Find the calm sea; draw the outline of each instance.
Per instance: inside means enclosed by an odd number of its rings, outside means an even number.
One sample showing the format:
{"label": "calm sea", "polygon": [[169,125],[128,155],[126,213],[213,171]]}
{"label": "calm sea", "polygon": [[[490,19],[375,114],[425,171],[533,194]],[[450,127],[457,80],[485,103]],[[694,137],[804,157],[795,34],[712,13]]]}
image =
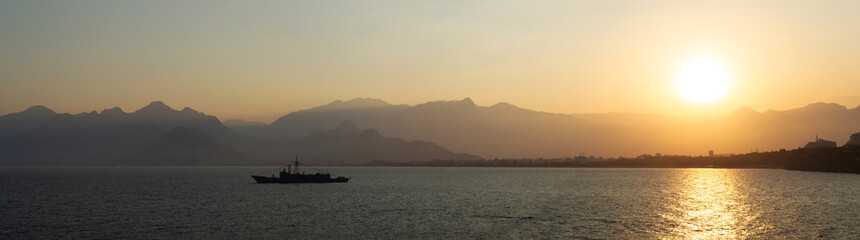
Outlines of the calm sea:
{"label": "calm sea", "polygon": [[353,177],[349,183],[315,184],[255,184],[249,173],[271,174],[272,169],[263,167],[132,167],[30,168],[0,167],[0,239],[46,239],[50,238],[121,239],[404,239],[482,238],[487,239],[558,238],[605,239],[745,239],[749,238],[828,239],[860,239],[860,175],[757,169],[569,169],[547,168],[326,168],[333,173]]}

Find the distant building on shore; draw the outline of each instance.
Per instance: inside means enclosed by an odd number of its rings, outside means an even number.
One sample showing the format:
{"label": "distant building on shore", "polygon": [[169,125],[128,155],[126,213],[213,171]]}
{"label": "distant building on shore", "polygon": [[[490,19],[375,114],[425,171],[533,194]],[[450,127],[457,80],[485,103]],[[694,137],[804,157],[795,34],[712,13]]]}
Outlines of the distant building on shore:
{"label": "distant building on shore", "polygon": [[709,150],[709,157],[713,158],[714,157],[715,157],[714,151],[713,150]]}
{"label": "distant building on shore", "polygon": [[803,148],[806,149],[820,148],[829,147],[836,147],[836,143],[832,141],[821,139],[816,135],[816,141],[810,142],[806,144]]}
{"label": "distant building on shore", "polygon": [[850,136],[850,140],[844,145],[847,146],[860,146],[860,132],[856,133],[855,133]]}

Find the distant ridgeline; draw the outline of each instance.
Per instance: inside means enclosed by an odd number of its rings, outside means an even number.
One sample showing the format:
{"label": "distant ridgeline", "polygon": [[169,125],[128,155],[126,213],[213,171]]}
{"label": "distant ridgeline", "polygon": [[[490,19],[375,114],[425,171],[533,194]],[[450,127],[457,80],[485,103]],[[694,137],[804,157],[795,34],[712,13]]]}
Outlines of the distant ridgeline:
{"label": "distant ridgeline", "polygon": [[[615,113],[593,114],[560,114],[535,111],[504,103],[480,107],[468,98],[458,101],[436,101],[412,106],[389,104],[381,100],[364,98],[332,103],[287,114],[270,124],[230,120],[223,123],[217,118],[189,108],[176,110],[158,100],[136,111],[126,112],[119,108],[73,114],[59,113],[42,106],[35,106],[21,112],[0,116],[0,165],[282,165],[298,154],[308,165],[338,165],[481,166],[638,167],[761,167],[846,172],[857,172],[858,151],[853,148],[860,143],[860,135],[854,134],[844,147],[836,147],[838,143],[817,138],[803,149],[705,157],[645,155],[635,158],[614,158],[586,157],[584,151],[597,156],[633,156],[647,152],[692,154],[706,148],[719,152],[742,152],[751,149],[779,149],[788,146],[800,146],[816,133],[828,139],[860,131],[860,106],[852,108],[830,103],[814,103],[801,108],[780,111],[770,110],[760,113],[748,108],[742,108],[725,116],[685,117],[651,114]],[[577,156],[563,159],[497,159],[511,156]]]}
{"label": "distant ridgeline", "polygon": [[453,166],[476,167],[571,167],[594,168],[623,168],[627,167],[640,168],[771,168],[793,170],[846,173],[860,173],[860,133],[855,133],[844,146],[838,147],[831,141],[821,139],[811,142],[804,147],[791,150],[783,150],[768,152],[757,152],[735,155],[713,156],[690,156],[644,155],[634,158],[611,158],[607,159],[581,156],[572,158],[550,159],[500,159],[465,161],[437,160],[407,163],[392,163],[381,161],[375,161],[368,164],[374,166]]}
{"label": "distant ridgeline", "polygon": [[487,158],[534,157],[574,157],[584,152],[588,155],[601,156],[636,156],[643,153],[666,153],[688,155],[697,155],[704,150],[726,153],[744,153],[756,148],[768,151],[801,146],[815,135],[831,139],[847,139],[849,134],[860,131],[860,106],[851,108],[831,103],[814,103],[797,109],[756,111],[750,108],[742,108],[724,115],[708,115],[683,117],[659,114],[616,113],[562,114],[536,111],[505,103],[483,106],[476,105],[470,98],[457,101],[438,101],[415,105],[393,105],[377,99],[356,99],[348,101],[336,101],[327,105],[289,113],[268,126],[242,126],[234,128],[241,133],[262,138],[296,141],[309,135],[315,128],[332,129],[345,119],[365,128],[372,128],[387,135],[400,138],[432,141],[453,151],[472,153]]}
{"label": "distant ridgeline", "polygon": [[[228,165],[280,165],[300,154],[308,165],[330,164],[351,165],[364,164],[375,159],[384,159],[390,161],[417,161],[433,159],[451,159],[468,160],[481,159],[476,155],[452,152],[432,142],[420,141],[405,141],[399,138],[385,137],[373,129],[358,129],[351,121],[342,121],[333,129],[326,131],[319,127],[298,139],[290,141],[260,138],[241,133],[224,125],[215,117],[187,108],[175,110],[163,103],[156,101],[143,108],[133,112],[125,112],[119,108],[76,114],[57,113],[43,106],[34,106],[22,112],[0,116],[0,165],[146,165],[169,166]],[[235,120],[231,123],[257,128],[257,124]]]}

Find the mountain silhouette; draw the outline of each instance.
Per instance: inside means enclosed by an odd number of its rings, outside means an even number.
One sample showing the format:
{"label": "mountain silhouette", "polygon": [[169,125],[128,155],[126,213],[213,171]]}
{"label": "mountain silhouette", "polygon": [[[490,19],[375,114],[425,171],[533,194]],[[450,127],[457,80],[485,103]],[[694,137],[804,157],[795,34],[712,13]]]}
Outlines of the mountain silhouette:
{"label": "mountain silhouette", "polygon": [[315,128],[330,129],[335,127],[338,122],[348,120],[362,126],[367,126],[396,137],[428,141],[441,144],[456,152],[465,152],[476,153],[480,155],[516,157],[549,155],[564,156],[569,152],[575,152],[568,149],[570,142],[551,141],[563,135],[572,135],[581,136],[588,123],[579,118],[568,115],[538,112],[520,108],[510,104],[504,103],[489,107],[478,106],[469,98],[457,101],[434,101],[414,106],[398,105],[377,106],[371,109],[343,109],[322,111],[315,108],[295,112],[286,115],[270,125],[271,132],[278,132],[285,142],[296,141],[302,136],[306,136]]}
{"label": "mountain silhouette", "polygon": [[248,158],[234,149],[230,147],[219,144],[216,140],[201,130],[193,128],[181,127],[175,127],[160,138],[153,144],[144,149],[125,158],[120,161],[123,165],[154,165],[161,166],[184,165],[241,165],[250,163]]}
{"label": "mountain silhouette", "polygon": [[[727,115],[699,116],[684,117],[659,114],[615,113],[589,114],[561,114],[541,112],[521,108],[508,103],[499,103],[489,107],[478,106],[469,98],[457,101],[434,101],[413,106],[401,105],[377,104],[372,108],[338,108],[318,107],[287,114],[267,127],[269,133],[278,133],[276,138],[248,132],[247,134],[285,142],[296,141],[309,134],[316,128],[329,129],[346,120],[384,132],[390,136],[406,139],[418,139],[437,143],[457,152],[468,152],[491,158],[542,157],[564,157],[585,154],[599,156],[636,156],[643,153],[661,153],[698,155],[713,150],[719,153],[740,153],[758,150],[774,150],[800,147],[817,134],[826,138],[847,140],[850,133],[860,131],[860,110],[829,103],[814,103],[800,108],[781,111],[769,110],[761,113],[749,108],[741,108]],[[362,100],[336,101],[334,105]]]}
{"label": "mountain silhouette", "polygon": [[134,112],[134,114],[144,118],[157,118],[155,119],[163,118],[167,118],[177,115],[177,111],[160,101],[154,101],[146,106]]}
{"label": "mountain silhouette", "polygon": [[340,100],[337,100],[329,104],[317,107],[309,110],[314,111],[325,111],[348,110],[368,109],[389,107],[393,105],[379,99],[369,98],[357,98],[345,102]]}
{"label": "mountain silhouette", "polygon": [[273,122],[270,126],[261,131],[259,128],[244,128],[242,132],[250,135],[282,142],[293,142],[306,136],[314,129],[318,128],[323,129],[331,129],[335,127],[343,121],[348,120],[362,126],[375,126],[381,123],[396,123],[389,117],[410,107],[405,105],[390,105],[381,100],[365,98],[358,98],[348,101],[335,101],[329,104],[309,109],[293,112],[286,115]]}
{"label": "mountain silhouette", "polygon": [[4,116],[0,116],[0,133],[26,132],[35,129],[46,121],[58,115],[52,110],[46,107],[39,105],[28,108],[22,112],[9,114]]}
{"label": "mountain silhouette", "polygon": [[[155,149],[145,153],[165,159],[175,159],[167,147],[156,143],[163,140],[168,133],[201,132],[208,137],[190,141],[205,143],[209,149],[227,147],[244,156],[248,164],[279,164],[297,154],[317,163],[336,163],[359,164],[363,161],[383,160],[392,162],[412,160],[421,161],[432,159],[477,159],[477,155],[459,154],[455,152],[467,152],[490,158],[557,157],[588,155],[611,157],[620,156],[636,156],[646,153],[705,155],[710,149],[719,154],[798,148],[818,136],[845,145],[851,133],[860,132],[860,109],[829,103],[814,103],[797,109],[757,111],[744,107],[725,115],[675,116],[659,114],[615,113],[585,114],[557,114],[524,109],[508,103],[499,103],[488,107],[476,105],[470,98],[452,101],[434,101],[413,106],[389,104],[382,100],[362,98],[348,101],[337,101],[322,106],[289,113],[269,125],[240,125],[227,127],[215,117],[186,107],[179,111],[157,101],[130,113],[117,108],[73,114],[57,113],[43,106],[35,106],[21,112],[0,116],[0,165],[114,165],[145,149]],[[234,164],[225,160],[185,161],[160,162],[161,164]],[[126,163],[144,164],[139,160]],[[176,135],[166,139],[180,139]]]}
{"label": "mountain silhouette", "polygon": [[205,132],[223,144],[243,146],[243,137],[233,130],[222,125],[217,118],[186,108],[178,112],[161,102],[154,102],[134,113],[126,113],[120,108],[105,109],[100,113],[95,111],[77,114],[58,114],[44,107],[36,106],[20,113],[15,113],[0,117],[0,129],[16,129],[0,131],[0,164],[48,165],[115,164],[120,157],[148,146],[176,127],[188,127],[198,129]]}
{"label": "mountain silhouette", "polygon": [[407,141],[397,138],[385,137],[373,129],[360,130],[350,121],[343,121],[331,130],[325,131],[318,129],[313,130],[309,135],[288,146],[284,152],[302,156],[311,163],[320,164],[364,164],[372,161],[401,162],[427,161],[436,159],[457,160],[476,160],[481,158],[475,155],[454,153],[432,142],[418,141]]}
{"label": "mountain silhouette", "polygon": [[[282,164],[284,160],[298,154],[311,163],[363,164],[372,160],[401,161],[423,161],[435,159],[455,159],[472,160],[481,158],[467,154],[456,154],[433,143],[421,141],[405,141],[401,139],[384,137],[373,129],[359,130],[353,122],[343,121],[327,131],[317,130],[296,141],[285,142],[250,136],[244,136],[225,126],[215,117],[188,108],[178,111],[158,100],[136,111],[128,113],[119,108],[113,108],[76,114],[59,114],[41,106],[35,106],[23,112],[0,116],[0,129],[10,129],[0,132],[0,164],[7,165],[213,165]],[[394,107],[378,100],[361,99],[355,101],[337,102],[333,105],[307,112],[339,111],[372,111],[379,108]],[[244,125],[239,127],[261,127],[254,125]]]}

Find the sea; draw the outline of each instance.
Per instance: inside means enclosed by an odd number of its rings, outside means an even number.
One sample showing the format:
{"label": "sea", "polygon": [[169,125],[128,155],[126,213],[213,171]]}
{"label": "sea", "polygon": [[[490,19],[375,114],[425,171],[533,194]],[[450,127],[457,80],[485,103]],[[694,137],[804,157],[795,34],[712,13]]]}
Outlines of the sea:
{"label": "sea", "polygon": [[305,167],[303,171],[325,171],[352,178],[348,183],[307,184],[256,184],[250,174],[276,175],[276,167],[1,167],[0,172],[0,239],[860,239],[860,175],[764,169],[666,169],[622,168],[600,169],[568,168],[346,167]]}

